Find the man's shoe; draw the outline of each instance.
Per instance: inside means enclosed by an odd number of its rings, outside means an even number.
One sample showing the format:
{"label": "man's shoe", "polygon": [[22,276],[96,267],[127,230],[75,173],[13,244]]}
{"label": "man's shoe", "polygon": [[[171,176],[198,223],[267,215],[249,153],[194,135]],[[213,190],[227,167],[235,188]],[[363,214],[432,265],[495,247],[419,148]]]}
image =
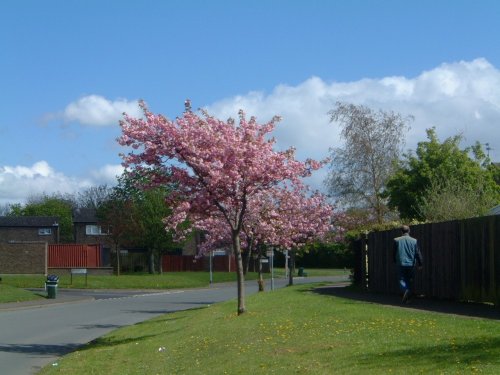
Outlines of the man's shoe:
{"label": "man's shoe", "polygon": [[403,297],[402,298],[402,303],[407,303],[410,296],[410,291],[408,288],[404,293]]}

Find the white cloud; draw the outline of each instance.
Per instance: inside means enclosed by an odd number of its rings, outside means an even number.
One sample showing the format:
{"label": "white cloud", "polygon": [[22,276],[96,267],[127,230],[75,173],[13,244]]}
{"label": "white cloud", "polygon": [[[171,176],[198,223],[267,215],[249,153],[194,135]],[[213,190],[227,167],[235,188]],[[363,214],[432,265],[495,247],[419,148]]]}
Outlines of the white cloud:
{"label": "white cloud", "polygon": [[0,203],[16,203],[25,201],[28,197],[45,193],[53,193],[57,192],[64,193],[70,193],[75,191],[85,185],[85,181],[78,181],[55,171],[46,161],[40,161],[30,166],[0,166]]}
{"label": "white cloud", "polygon": [[90,187],[105,184],[112,186],[116,183],[116,176],[121,174],[123,168],[119,165],[109,165],[102,167],[99,171],[90,171],[90,177],[86,178],[79,178],[68,176],[55,170],[45,161],[39,161],[30,166],[0,166],[0,204],[15,203],[24,203],[28,197],[44,194],[63,193],[74,194]]}
{"label": "white cloud", "polygon": [[90,173],[94,181],[99,181],[99,185],[104,184],[111,186],[115,185],[117,181],[117,176],[119,176],[123,173],[124,169],[122,165],[106,165],[97,170]]}
{"label": "white cloud", "polygon": [[81,98],[67,105],[62,114],[53,117],[63,118],[67,122],[77,122],[84,125],[99,126],[104,126],[117,125],[120,119],[122,119],[124,112],[134,117],[140,117],[141,113],[137,100],[133,101],[129,101],[125,99],[120,99],[112,101],[98,95],[90,95]]}
{"label": "white cloud", "polygon": [[[326,82],[318,77],[313,77],[295,86],[279,85],[271,93],[253,92],[220,100],[207,108],[210,113],[220,118],[236,117],[239,109],[243,109],[249,115],[255,115],[260,122],[269,121],[275,114],[284,117],[274,133],[280,150],[294,146],[300,159],[308,157],[321,159],[327,156],[329,148],[340,146],[339,130],[337,126],[329,122],[328,111],[334,107],[336,100],[366,105],[374,109],[392,110],[405,115],[414,115],[415,119],[406,138],[407,148],[415,149],[417,142],[426,140],[425,129],[435,126],[440,139],[462,133],[465,138],[464,146],[479,141],[491,145],[490,155],[494,161],[500,161],[500,145],[497,128],[500,121],[500,70],[483,58],[473,60],[442,64],[415,77],[394,76],[348,82]],[[121,174],[122,167],[118,165],[106,165],[82,178],[68,176],[56,171],[44,160],[29,166],[0,166],[0,203],[21,202],[33,194],[57,192],[74,193],[85,188],[102,184],[114,185],[115,176]],[[135,101],[121,100],[111,101],[95,94],[69,104],[59,118],[88,125],[116,125],[124,111],[137,118],[142,115]],[[322,183],[327,173],[326,167],[307,181],[315,189],[323,189]]]}
{"label": "white cloud", "polygon": [[[415,149],[417,142],[426,140],[425,129],[435,126],[441,140],[462,132],[465,138],[464,146],[479,141],[483,143],[490,142],[490,146],[495,149],[490,153],[494,160],[500,160],[500,143],[494,144],[498,132],[497,127],[500,122],[500,71],[484,59],[443,64],[416,77],[412,78],[394,76],[377,79],[367,79],[351,82],[326,82],[317,77],[313,77],[296,86],[280,85],[267,95],[261,92],[253,92],[213,103],[207,108],[210,113],[221,118],[235,117],[240,107],[249,115],[255,115],[260,122],[269,121],[275,114],[284,117],[274,133],[280,148],[296,147],[298,158],[312,157],[319,159],[327,156],[330,147],[340,146],[338,127],[330,123],[327,112],[334,107],[336,101],[340,101],[366,105],[374,109],[392,110],[405,115],[414,115],[415,119],[407,136],[406,143],[408,148]],[[319,188],[321,178],[316,177],[310,182],[315,188]],[[320,176],[325,176],[327,171],[321,171]]]}

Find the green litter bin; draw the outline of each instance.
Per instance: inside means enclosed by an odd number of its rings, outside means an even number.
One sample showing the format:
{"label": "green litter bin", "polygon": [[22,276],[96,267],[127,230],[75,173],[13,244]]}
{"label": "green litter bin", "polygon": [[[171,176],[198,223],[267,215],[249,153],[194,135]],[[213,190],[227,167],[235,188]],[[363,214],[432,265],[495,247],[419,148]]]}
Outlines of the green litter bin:
{"label": "green litter bin", "polygon": [[45,285],[47,292],[47,298],[51,299],[55,299],[57,295],[57,290],[59,278],[57,275],[49,275],[46,280]]}

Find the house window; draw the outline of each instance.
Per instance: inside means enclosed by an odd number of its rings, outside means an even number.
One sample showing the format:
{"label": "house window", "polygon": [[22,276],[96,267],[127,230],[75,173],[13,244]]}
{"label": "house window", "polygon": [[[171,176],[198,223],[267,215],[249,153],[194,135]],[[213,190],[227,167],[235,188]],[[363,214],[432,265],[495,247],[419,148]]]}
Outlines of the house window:
{"label": "house window", "polygon": [[103,233],[101,226],[95,225],[86,225],[86,235],[101,235],[106,233]]}
{"label": "house window", "polygon": [[52,229],[50,228],[39,228],[38,230],[38,234],[41,235],[51,235],[52,233]]}

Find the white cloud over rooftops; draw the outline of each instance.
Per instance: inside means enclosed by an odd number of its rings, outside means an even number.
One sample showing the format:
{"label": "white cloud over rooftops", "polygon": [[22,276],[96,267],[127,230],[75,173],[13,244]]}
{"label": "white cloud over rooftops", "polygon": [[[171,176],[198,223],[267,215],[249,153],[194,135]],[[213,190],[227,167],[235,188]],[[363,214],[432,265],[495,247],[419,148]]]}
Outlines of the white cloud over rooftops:
{"label": "white cloud over rooftops", "polygon": [[73,194],[91,187],[106,184],[110,186],[116,185],[116,176],[121,174],[124,168],[119,165],[107,165],[96,171],[91,171],[89,178],[81,178],[64,175],[64,173],[58,172],[45,161],[39,161],[30,166],[0,166],[0,204],[24,203],[29,197],[45,194],[50,195],[54,193],[69,194]]}

